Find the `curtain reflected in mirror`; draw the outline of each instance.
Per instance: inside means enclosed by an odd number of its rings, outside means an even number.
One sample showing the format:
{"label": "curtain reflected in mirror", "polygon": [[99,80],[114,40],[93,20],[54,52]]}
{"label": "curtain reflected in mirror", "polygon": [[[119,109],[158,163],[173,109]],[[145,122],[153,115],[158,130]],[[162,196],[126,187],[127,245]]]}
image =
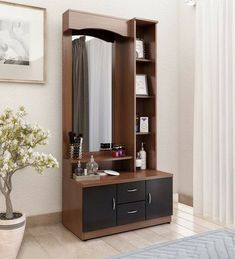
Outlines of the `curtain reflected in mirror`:
{"label": "curtain reflected in mirror", "polygon": [[100,148],[100,143],[108,143],[112,142],[112,44],[99,39],[87,36],[74,36],[73,39],[73,131],[78,134],[82,134],[84,138],[84,145],[83,147],[84,151],[98,151]]}

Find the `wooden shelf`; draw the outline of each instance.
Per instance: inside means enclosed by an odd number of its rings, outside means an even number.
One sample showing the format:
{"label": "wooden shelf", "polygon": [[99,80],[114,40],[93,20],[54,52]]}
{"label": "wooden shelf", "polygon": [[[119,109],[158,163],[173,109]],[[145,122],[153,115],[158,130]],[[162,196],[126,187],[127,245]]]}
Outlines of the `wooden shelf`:
{"label": "wooden shelf", "polygon": [[155,61],[154,60],[142,58],[136,58],[136,62],[150,63]]}
{"label": "wooden shelf", "polygon": [[141,99],[152,99],[156,97],[153,95],[136,95],[136,98]]}
{"label": "wooden shelf", "polygon": [[[112,157],[112,156],[111,152],[107,151],[99,151],[97,152],[90,152],[84,153],[82,158],[81,161],[80,159],[81,163],[85,163],[89,161],[91,156],[92,155],[93,155],[96,162],[107,161],[118,161],[129,160],[133,159],[133,156],[116,157]],[[70,163],[77,163],[78,161],[78,159],[69,159]]]}
{"label": "wooden shelf", "polygon": [[150,135],[152,133],[150,132],[136,132],[136,135]]}

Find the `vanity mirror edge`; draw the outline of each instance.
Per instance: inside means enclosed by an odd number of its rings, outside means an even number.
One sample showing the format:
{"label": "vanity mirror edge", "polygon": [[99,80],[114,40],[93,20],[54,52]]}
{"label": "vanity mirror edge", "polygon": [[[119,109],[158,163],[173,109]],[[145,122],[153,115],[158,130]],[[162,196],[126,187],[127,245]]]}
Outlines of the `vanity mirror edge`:
{"label": "vanity mirror edge", "polygon": [[[170,223],[173,209],[173,174],[157,171],[156,154],[156,82],[157,73],[156,64],[156,29],[157,21],[148,20],[136,18],[129,20],[77,11],[69,10],[63,14],[63,67],[62,71],[63,79],[63,167],[62,194],[62,224],[83,240],[164,223]],[[90,34],[94,33],[97,37],[97,30],[102,34],[100,38],[114,37],[113,74],[113,107],[112,112],[113,142],[125,144],[127,149],[127,155],[125,159],[114,159],[103,157],[101,151],[95,154],[103,168],[117,170],[121,172],[120,176],[107,176],[92,180],[86,180],[78,182],[72,179],[73,168],[77,161],[69,159],[69,143],[68,134],[72,129],[72,35],[80,30],[84,33],[88,29]],[[147,74],[149,96],[137,96],[135,86],[137,74]],[[136,173],[136,152],[140,150],[140,145],[144,141],[147,154],[147,169]],[[149,117],[149,134],[136,133],[136,113]],[[136,58],[135,44],[137,38],[143,39],[146,45],[146,56],[144,60]],[[107,211],[100,212],[96,205],[101,202],[105,203]],[[127,192],[126,196],[127,202],[120,201],[123,192]],[[129,190],[137,190],[138,194],[130,195]],[[130,218],[129,210],[138,212]],[[102,226],[104,219],[107,224]],[[88,152],[87,157],[94,152]],[[131,210],[137,205],[138,209]]]}

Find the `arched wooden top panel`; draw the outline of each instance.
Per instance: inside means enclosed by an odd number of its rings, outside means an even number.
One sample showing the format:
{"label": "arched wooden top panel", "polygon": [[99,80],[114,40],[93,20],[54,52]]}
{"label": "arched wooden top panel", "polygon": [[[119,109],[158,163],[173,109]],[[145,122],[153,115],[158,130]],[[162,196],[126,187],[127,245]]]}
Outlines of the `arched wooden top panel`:
{"label": "arched wooden top panel", "polygon": [[114,17],[95,14],[84,12],[72,10],[67,10],[63,15],[63,32],[67,31],[68,30],[77,31],[84,30],[82,31],[89,30],[102,30],[107,32],[116,34],[124,37],[128,37],[128,21],[124,19]]}

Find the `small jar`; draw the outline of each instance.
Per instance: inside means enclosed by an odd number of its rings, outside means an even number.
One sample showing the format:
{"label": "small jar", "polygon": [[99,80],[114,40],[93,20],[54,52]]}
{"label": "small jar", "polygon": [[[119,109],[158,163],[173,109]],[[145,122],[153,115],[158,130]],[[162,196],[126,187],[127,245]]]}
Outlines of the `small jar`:
{"label": "small jar", "polygon": [[125,145],[120,145],[119,148],[119,157],[124,157],[126,154],[125,155],[126,151],[125,153],[126,150]]}
{"label": "small jar", "polygon": [[118,157],[119,157],[119,145],[114,145],[112,151],[112,157],[115,157],[113,158]]}

